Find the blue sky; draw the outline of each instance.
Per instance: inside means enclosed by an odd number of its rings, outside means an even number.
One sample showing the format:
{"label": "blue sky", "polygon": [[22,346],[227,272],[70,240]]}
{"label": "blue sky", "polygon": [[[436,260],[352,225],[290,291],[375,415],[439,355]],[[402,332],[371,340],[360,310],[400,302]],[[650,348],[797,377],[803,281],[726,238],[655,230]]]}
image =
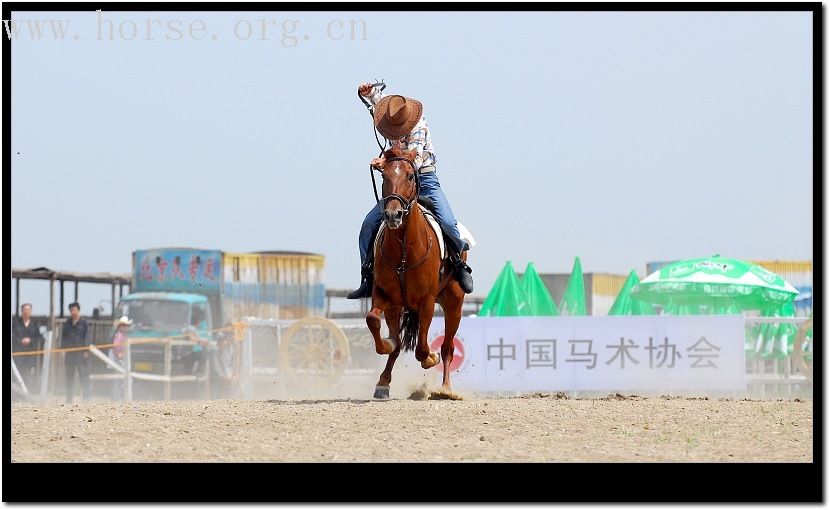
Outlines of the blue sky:
{"label": "blue sky", "polygon": [[[369,117],[354,93],[359,82],[385,78],[390,91],[421,99],[437,153],[439,178],[458,219],[472,231],[478,243],[469,256],[478,295],[485,295],[507,259],[520,271],[531,260],[540,272],[568,272],[579,255],[585,272],[644,273],[646,262],[719,254],[744,259],[808,260],[812,258],[812,34],[810,13],[374,13],[346,12],[102,13],[116,28],[126,20],[159,19],[148,42],[143,32],[133,40],[97,40],[97,13],[15,13],[15,19],[69,19],[66,41],[18,39],[12,46],[12,266],[82,271],[128,272],[133,249],[181,245],[226,250],[302,250],[325,254],[327,287],[356,287],[359,275],[357,236],[362,219],[374,202],[366,163],[377,153]],[[204,40],[163,40],[171,20],[204,22]],[[232,27],[243,18],[259,29],[259,19],[274,19],[269,40],[237,40]],[[21,297],[46,311],[46,284],[27,283]],[[366,40],[330,39],[354,19],[364,21]],[[281,45],[284,20],[300,20],[287,39],[297,36],[296,47]],[[93,307],[110,292],[90,286],[80,294]]]}

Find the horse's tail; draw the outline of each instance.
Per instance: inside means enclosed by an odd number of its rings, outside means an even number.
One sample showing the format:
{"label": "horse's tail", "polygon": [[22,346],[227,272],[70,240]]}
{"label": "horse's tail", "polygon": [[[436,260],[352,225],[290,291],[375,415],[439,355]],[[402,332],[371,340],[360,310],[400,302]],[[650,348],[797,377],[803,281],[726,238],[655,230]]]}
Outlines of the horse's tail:
{"label": "horse's tail", "polygon": [[409,310],[405,310],[402,314],[400,328],[402,345],[405,351],[412,351],[416,348],[419,332],[420,322],[418,314]]}

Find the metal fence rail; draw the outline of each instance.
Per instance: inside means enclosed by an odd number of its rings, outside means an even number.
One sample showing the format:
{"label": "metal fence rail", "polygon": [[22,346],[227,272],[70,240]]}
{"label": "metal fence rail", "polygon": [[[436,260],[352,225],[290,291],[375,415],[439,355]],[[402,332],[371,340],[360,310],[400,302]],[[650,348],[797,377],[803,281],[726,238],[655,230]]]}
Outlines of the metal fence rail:
{"label": "metal fence rail", "polygon": [[[314,318],[318,323],[317,329],[297,329],[298,320],[280,320],[245,318],[245,335],[238,340],[238,395],[253,399],[256,386],[283,391],[288,381],[285,373],[281,350],[287,332],[311,335],[320,330],[319,323],[327,323],[346,339],[348,346],[344,354],[345,358],[337,361],[345,366],[339,377],[346,379],[355,376],[377,375],[386,359],[375,353],[373,339],[363,318],[331,319]],[[784,357],[763,357],[754,355],[747,347],[747,393],[762,396],[794,396],[812,392],[812,380],[809,374],[805,375],[805,364],[794,357],[805,351],[804,333],[809,325],[805,317],[786,318],[780,317],[745,317],[745,346],[749,346],[749,333],[759,324],[791,324],[799,327],[798,347]],[[107,356],[108,349],[94,347],[89,350],[94,360],[91,381],[121,381],[124,400],[134,399],[134,380],[149,381],[162,384],[163,398],[171,399],[173,386],[180,383],[201,384],[203,396],[210,396],[210,359],[201,366],[198,374],[174,374],[171,366],[172,350],[176,345],[194,345],[194,341],[178,339],[161,339],[164,346],[163,370],[160,374],[134,371],[131,342],[127,344],[123,363],[116,363]],[[46,333],[41,369],[34,380],[36,388],[28,387],[12,358],[13,384],[17,395],[44,400],[62,390],[63,374],[63,353],[52,354],[51,350],[59,345],[60,332],[65,321],[59,320],[56,335]],[[108,344],[110,321],[90,321],[95,344]],[[384,323],[382,334],[389,334]],[[335,340],[328,339],[328,349]]]}

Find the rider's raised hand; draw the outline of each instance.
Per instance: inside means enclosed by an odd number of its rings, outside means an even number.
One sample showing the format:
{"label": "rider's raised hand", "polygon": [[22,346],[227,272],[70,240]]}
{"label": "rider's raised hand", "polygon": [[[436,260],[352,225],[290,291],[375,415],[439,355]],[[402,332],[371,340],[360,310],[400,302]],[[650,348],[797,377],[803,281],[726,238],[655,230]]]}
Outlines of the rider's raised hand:
{"label": "rider's raised hand", "polygon": [[359,93],[363,96],[367,97],[371,95],[373,91],[373,87],[374,88],[370,82],[366,82],[366,83],[361,84],[358,89]]}

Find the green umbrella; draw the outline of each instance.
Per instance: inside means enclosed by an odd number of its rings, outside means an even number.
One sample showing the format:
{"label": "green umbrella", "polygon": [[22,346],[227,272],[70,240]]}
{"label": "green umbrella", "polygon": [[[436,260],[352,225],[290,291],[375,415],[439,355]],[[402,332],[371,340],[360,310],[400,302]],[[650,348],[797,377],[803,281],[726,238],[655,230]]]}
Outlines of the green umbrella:
{"label": "green umbrella", "polygon": [[653,303],[666,305],[673,303],[682,306],[705,306],[709,309],[727,308],[733,304],[741,310],[754,310],[777,309],[797,295],[798,291],[779,276],[758,265],[736,259],[724,258],[717,255],[712,257],[680,261],[663,267],[643,280],[632,290],[631,295],[636,298]]}
{"label": "green umbrella", "polygon": [[521,284],[527,300],[528,306],[528,310],[526,315],[539,316],[558,316],[558,311],[556,305],[545,285],[535,268],[533,262],[529,262],[521,279]]}
{"label": "green umbrella", "polygon": [[571,275],[568,280],[566,287],[560,306],[560,315],[581,316],[587,315],[583,276],[579,257],[576,257]]}
{"label": "green umbrella", "polygon": [[629,275],[611,307],[608,313],[609,316],[616,315],[652,315],[656,314],[654,308],[648,303],[634,299],[630,294],[631,290],[639,283],[639,279],[636,274],[636,270],[631,270]]}
{"label": "green umbrella", "polygon": [[510,261],[507,262],[490,291],[481,308],[478,316],[516,316],[523,315],[527,307],[526,297],[516,274]]}

